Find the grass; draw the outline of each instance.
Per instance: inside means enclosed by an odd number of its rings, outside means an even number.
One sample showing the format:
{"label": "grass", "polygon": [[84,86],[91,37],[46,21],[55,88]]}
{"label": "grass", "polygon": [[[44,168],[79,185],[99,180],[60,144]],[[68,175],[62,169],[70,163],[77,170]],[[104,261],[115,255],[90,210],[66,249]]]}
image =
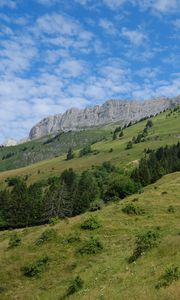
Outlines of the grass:
{"label": "grass", "polygon": [[[0,232],[0,299],[6,300],[17,299],[22,300],[26,299],[53,300],[62,299],[73,285],[73,293],[67,299],[90,300],[102,299],[107,300],[125,299],[132,300],[136,299],[147,300],[179,300],[180,286],[175,270],[168,266],[178,266],[180,259],[180,233],[179,229],[180,209],[179,197],[180,193],[180,171],[165,176],[156,183],[145,188],[143,193],[131,196],[122,201],[106,205],[102,210],[91,212],[66,220],[62,220],[54,225],[46,225],[16,230]],[[149,250],[134,263],[129,264],[128,259],[132,254],[136,244],[136,236],[149,231],[158,231],[160,236],[158,244]],[[48,256],[48,268],[43,268],[43,272],[39,272],[39,277],[29,278],[22,273],[22,268],[30,265],[30,269],[39,266],[39,259]],[[103,248],[95,254],[87,254],[81,255],[78,251],[91,239],[92,233],[96,240],[102,242]],[[138,205],[145,211],[144,215],[129,215],[122,212],[123,207],[133,202],[138,198]],[[47,229],[55,229],[57,235],[56,239],[50,240],[38,247],[35,243]],[[94,231],[81,229],[81,224],[93,216],[100,221],[101,226]],[[22,242],[18,247],[8,249],[9,238],[12,236],[12,232],[18,234]],[[168,285],[157,289],[157,285],[162,279],[168,279]],[[174,207],[174,213],[169,213],[168,209],[170,205]],[[65,242],[72,236],[74,242]]]}
{"label": "grass", "polygon": [[[135,145],[133,145],[133,149],[125,150],[127,142],[143,130],[147,122],[147,121],[140,122],[124,130],[124,136],[116,140],[112,141],[112,129],[118,125],[108,127],[107,125],[103,131],[107,133],[106,140],[101,141],[92,145],[92,150],[96,150],[100,153],[96,155],[91,154],[83,157],[79,157],[79,150],[75,150],[75,158],[69,161],[66,160],[66,154],[52,159],[39,162],[23,168],[2,172],[0,174],[0,187],[5,186],[5,180],[9,177],[19,176],[28,177],[27,181],[28,184],[38,181],[36,180],[46,179],[51,176],[58,175],[64,170],[68,168],[72,168],[76,171],[80,172],[95,165],[99,165],[105,161],[109,161],[113,164],[128,171],[134,167],[138,162],[139,158],[143,155],[145,148],[155,149],[161,146],[174,144],[178,142],[180,138],[179,124],[180,118],[180,113],[176,112],[167,117],[168,111],[152,118],[154,126],[149,131],[146,141]],[[102,130],[103,129],[94,129],[97,135],[98,130]],[[91,138],[93,134],[93,129],[91,129]],[[113,151],[109,151],[112,147]]]}

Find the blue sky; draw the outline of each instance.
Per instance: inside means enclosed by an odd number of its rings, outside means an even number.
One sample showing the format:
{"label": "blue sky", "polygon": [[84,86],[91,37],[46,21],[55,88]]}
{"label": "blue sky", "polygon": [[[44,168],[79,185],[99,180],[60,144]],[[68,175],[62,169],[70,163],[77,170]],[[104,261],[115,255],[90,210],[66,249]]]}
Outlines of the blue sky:
{"label": "blue sky", "polygon": [[17,139],[27,136],[30,128],[42,118],[49,115],[60,113],[71,107],[83,107],[101,103],[109,99],[146,99],[161,96],[175,96],[180,94],[180,16],[180,0],[31,0],[0,0],[0,136],[0,143],[11,136]]}

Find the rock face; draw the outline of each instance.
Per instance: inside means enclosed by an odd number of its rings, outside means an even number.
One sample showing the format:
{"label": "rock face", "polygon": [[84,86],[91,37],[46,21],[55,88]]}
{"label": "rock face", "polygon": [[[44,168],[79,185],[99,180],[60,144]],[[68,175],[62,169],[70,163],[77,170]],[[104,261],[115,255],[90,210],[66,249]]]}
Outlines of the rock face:
{"label": "rock face", "polygon": [[152,100],[148,100],[143,102],[137,101],[133,101],[111,100],[107,101],[103,104],[83,109],[72,108],[68,110],[63,114],[57,114],[57,115],[48,117],[42,120],[31,129],[29,136],[30,139],[37,139],[52,133],[55,133],[61,131],[73,131],[91,127],[96,126],[104,125],[109,123],[122,122],[125,124],[139,120],[144,117],[157,114],[165,109],[174,107],[175,105],[180,104],[180,96],[174,98],[157,98]]}

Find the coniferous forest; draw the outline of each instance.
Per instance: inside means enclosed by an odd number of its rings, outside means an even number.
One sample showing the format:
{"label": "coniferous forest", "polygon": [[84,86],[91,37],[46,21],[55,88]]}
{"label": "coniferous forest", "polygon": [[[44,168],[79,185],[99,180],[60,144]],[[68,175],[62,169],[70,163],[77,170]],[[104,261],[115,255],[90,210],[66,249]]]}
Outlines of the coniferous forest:
{"label": "coniferous forest", "polygon": [[180,171],[180,143],[175,145],[162,147],[156,150],[152,150],[148,149],[136,168],[128,175],[118,168],[114,167],[111,163],[105,162],[100,166],[94,167],[90,170],[85,171],[80,174],[73,171],[73,169],[68,169],[63,172],[60,177],[50,177],[46,183],[42,182],[37,182],[27,187],[25,180],[20,177],[10,178],[8,182],[8,188],[0,192],[0,229],[24,227],[52,222],[57,218],[63,218],[75,216],[85,212],[89,210],[94,211],[100,209],[103,204],[112,201],[125,198],[127,196],[141,191],[143,187],[155,182],[164,175],[173,172]]}

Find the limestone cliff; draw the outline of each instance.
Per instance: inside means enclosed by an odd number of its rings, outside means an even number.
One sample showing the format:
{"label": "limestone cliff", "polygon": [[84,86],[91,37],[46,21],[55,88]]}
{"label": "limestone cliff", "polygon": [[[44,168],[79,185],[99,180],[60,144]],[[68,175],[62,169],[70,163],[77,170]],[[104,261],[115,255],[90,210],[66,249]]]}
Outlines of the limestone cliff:
{"label": "limestone cliff", "polygon": [[47,117],[34,126],[31,130],[29,136],[30,139],[35,139],[40,138],[49,134],[58,132],[63,131],[78,130],[90,127],[103,125],[120,121],[125,124],[136,121],[144,117],[157,114],[165,109],[170,108],[180,103],[180,96],[174,98],[158,98],[150,100],[144,101],[133,101],[111,100],[107,101],[101,105],[97,105],[93,107],[89,107],[82,109],[72,108],[68,110],[63,114],[58,114],[54,116]]}

